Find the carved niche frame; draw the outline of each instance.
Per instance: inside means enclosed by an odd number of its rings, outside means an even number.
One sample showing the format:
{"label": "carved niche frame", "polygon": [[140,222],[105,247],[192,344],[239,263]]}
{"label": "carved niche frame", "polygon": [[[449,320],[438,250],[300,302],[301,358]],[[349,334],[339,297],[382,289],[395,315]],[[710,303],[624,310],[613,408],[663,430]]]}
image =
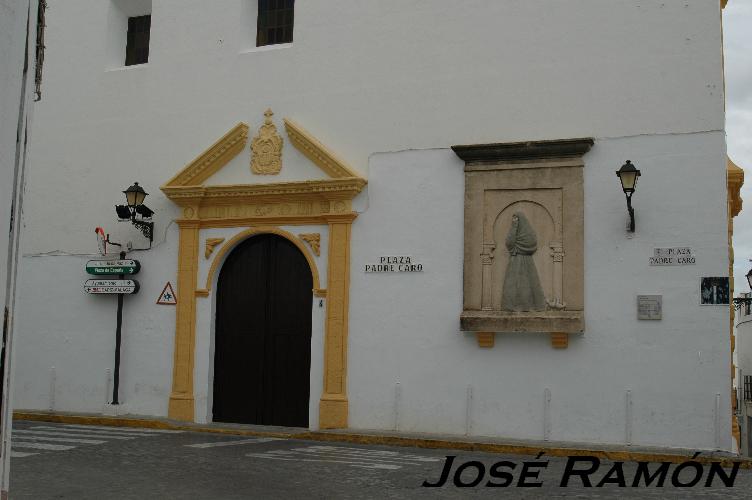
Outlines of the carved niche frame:
{"label": "carved niche frame", "polygon": [[[584,229],[583,156],[593,146],[593,138],[544,141],[452,146],[453,151],[465,162],[464,263],[463,311],[460,318],[461,330],[475,333],[481,347],[493,347],[495,333],[510,332],[549,333],[555,348],[567,348],[569,334],[584,333]],[[502,282],[508,260],[505,238],[511,224],[512,214],[519,211],[537,223],[538,247],[534,259],[547,304],[544,311],[504,311],[501,306]]]}
{"label": "carved niche frame", "polygon": [[[196,301],[211,296],[211,278],[222,256],[242,239],[257,233],[274,233],[290,239],[303,252],[310,264],[314,280],[314,295],[327,298],[324,328],[324,372],[323,391],[319,403],[319,427],[323,429],[348,427],[348,401],[346,384],[351,223],[358,215],[352,208],[352,200],[368,182],[308,132],[290,119],[284,119],[285,128],[292,145],[328,175],[326,179],[259,184],[205,185],[205,181],[224,166],[245,148],[249,131],[248,124],[239,123],[160,188],[167,197],[181,208],[181,217],[176,220],[179,230],[177,285],[180,300],[177,304],[176,316],[172,386],[168,407],[168,418],[194,422],[194,380],[196,332]],[[278,226],[303,226],[327,224],[329,229],[327,275],[324,283],[320,283],[317,270],[301,241]],[[199,289],[198,276],[201,229],[235,227],[246,229],[221,246],[213,263],[205,286]],[[222,242],[215,238],[207,238],[204,242],[204,258],[210,257],[215,246]]]}

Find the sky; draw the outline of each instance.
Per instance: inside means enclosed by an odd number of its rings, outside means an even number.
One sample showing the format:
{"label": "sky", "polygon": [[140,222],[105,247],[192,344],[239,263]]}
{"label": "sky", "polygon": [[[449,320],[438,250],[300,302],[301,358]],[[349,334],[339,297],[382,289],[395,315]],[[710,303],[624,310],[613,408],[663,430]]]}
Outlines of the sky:
{"label": "sky", "polygon": [[734,220],[735,294],[750,291],[745,276],[752,266],[752,179],[752,0],[729,0],[723,15],[726,86],[726,127],[728,155],[736,164],[745,170],[745,183],[742,188],[743,210]]}

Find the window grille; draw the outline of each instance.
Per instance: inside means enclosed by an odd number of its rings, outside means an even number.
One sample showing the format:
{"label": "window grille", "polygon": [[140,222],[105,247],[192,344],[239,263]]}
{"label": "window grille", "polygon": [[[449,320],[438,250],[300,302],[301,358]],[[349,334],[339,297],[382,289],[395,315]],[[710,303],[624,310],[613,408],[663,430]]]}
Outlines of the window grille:
{"label": "window grille", "polygon": [[259,0],[258,5],[257,30],[257,36],[256,45],[261,46],[285,43],[291,43],[293,39],[294,0]]}
{"label": "window grille", "polygon": [[746,375],[744,377],[744,400],[747,401],[752,401],[752,376]]}

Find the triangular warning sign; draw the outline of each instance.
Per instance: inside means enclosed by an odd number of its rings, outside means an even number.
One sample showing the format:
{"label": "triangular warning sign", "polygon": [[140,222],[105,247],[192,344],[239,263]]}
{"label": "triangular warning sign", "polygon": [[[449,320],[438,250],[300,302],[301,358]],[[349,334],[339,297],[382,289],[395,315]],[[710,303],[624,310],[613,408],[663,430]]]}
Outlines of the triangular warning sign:
{"label": "triangular warning sign", "polygon": [[167,282],[160,295],[156,303],[156,304],[167,305],[177,305],[177,298],[175,293],[170,283],[171,282]]}

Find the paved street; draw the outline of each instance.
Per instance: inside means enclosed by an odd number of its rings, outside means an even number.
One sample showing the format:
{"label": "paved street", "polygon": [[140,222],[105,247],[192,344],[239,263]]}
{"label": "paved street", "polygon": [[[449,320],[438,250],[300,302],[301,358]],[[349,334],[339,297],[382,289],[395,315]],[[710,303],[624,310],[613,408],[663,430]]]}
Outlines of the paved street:
{"label": "paved street", "polygon": [[[400,447],[373,446],[189,432],[16,421],[14,425],[11,477],[11,499],[58,499],[130,499],[161,498],[222,499],[252,498],[256,499],[423,498],[451,498],[485,496],[517,498],[752,498],[752,470],[740,470],[733,488],[728,488],[716,477],[711,488],[703,487],[711,467],[705,463],[699,486],[691,488],[671,487],[671,476],[676,466],[672,465],[663,487],[620,488],[616,483],[596,488],[613,464],[604,461],[590,477],[593,488],[584,488],[579,476],[573,476],[567,489],[559,486],[567,462],[566,458],[541,458]],[[454,470],[469,460],[480,462],[487,473],[477,487],[458,488],[453,483]],[[501,475],[493,479],[488,474],[494,464],[503,460],[514,463],[513,476],[512,486],[507,488],[485,488],[486,481],[505,482]],[[530,475],[525,482],[543,482],[542,487],[517,487],[524,462],[547,462],[537,479]],[[447,455],[456,455],[449,479],[443,487],[427,488],[421,486],[424,481],[435,482],[439,480]],[[472,483],[477,474],[477,465],[466,466],[459,478],[462,483]],[[624,463],[624,474],[627,485],[631,485],[636,469],[635,463]],[[678,477],[683,482],[690,482],[693,475],[691,469]]]}

